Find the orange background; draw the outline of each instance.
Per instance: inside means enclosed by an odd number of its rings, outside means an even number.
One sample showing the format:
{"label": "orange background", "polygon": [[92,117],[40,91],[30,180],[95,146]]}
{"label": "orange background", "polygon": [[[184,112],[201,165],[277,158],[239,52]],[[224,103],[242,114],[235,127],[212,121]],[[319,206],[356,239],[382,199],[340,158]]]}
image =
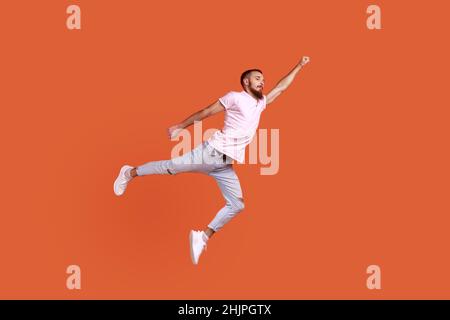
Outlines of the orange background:
{"label": "orange background", "polygon": [[[450,298],[449,222],[449,178],[448,17],[449,1],[205,1],[5,1],[1,3],[0,24],[1,39],[2,179],[0,298],[183,299]],[[121,166],[168,158],[175,143],[167,139],[166,129],[229,91],[240,90],[239,77],[244,69],[256,67],[264,70],[267,91],[298,62],[302,55],[309,55],[312,61],[299,75],[290,88],[263,112],[259,128],[280,129],[280,170],[276,176],[260,176],[260,165],[236,165],[246,204],[245,210],[212,239],[198,266],[191,265],[188,247],[188,231],[207,225],[224,203],[214,179],[203,175],[151,176],[134,180],[123,197],[114,196],[112,185]],[[371,31],[366,28],[366,7],[371,4],[381,5],[383,30]],[[83,29],[70,31],[66,27],[66,7],[71,4],[81,5]],[[82,290],[66,289],[66,268],[73,263],[82,267]],[[382,291],[366,289],[366,268],[373,263],[381,267]],[[221,128],[223,113],[203,122],[203,128]]]}

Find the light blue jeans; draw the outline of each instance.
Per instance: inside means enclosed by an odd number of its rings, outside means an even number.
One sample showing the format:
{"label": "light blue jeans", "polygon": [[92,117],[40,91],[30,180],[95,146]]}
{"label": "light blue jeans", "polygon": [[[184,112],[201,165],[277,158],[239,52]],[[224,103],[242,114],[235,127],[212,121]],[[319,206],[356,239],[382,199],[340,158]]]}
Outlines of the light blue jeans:
{"label": "light blue jeans", "polygon": [[157,174],[162,174],[175,175],[179,173],[190,172],[194,172],[203,173],[213,177],[216,181],[226,202],[225,206],[219,210],[215,217],[207,226],[217,232],[238,213],[244,209],[244,205],[242,192],[239,180],[232,166],[232,159],[211,146],[207,140],[189,152],[181,156],[168,160],[155,161],[149,162],[137,167],[136,170],[138,176]]}

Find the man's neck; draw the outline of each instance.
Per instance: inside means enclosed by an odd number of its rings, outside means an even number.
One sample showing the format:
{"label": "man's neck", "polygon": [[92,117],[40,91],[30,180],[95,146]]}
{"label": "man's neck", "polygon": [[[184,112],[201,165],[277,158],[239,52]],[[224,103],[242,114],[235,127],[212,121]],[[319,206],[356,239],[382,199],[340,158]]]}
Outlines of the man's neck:
{"label": "man's neck", "polygon": [[248,91],[244,89],[244,91],[256,100],[259,101],[259,98],[251,92]]}

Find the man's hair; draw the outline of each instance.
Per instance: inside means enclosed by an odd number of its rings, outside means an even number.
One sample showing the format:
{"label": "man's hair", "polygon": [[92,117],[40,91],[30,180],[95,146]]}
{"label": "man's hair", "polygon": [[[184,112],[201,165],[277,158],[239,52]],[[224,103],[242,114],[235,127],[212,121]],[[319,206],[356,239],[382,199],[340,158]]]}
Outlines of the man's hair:
{"label": "man's hair", "polygon": [[240,79],[241,86],[244,88],[244,81],[243,81],[250,73],[254,71],[259,72],[262,74],[262,71],[259,69],[251,69],[244,71],[241,76]]}

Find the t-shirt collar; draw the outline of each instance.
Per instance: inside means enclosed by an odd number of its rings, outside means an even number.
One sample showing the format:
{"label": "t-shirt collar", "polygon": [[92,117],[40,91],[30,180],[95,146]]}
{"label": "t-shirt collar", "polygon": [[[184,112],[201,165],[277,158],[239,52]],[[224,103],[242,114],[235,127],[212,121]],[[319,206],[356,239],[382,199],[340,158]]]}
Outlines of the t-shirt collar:
{"label": "t-shirt collar", "polygon": [[257,99],[252,96],[247,92],[244,90],[242,90],[242,92],[251,98],[255,100],[257,100],[258,104],[261,99]]}

